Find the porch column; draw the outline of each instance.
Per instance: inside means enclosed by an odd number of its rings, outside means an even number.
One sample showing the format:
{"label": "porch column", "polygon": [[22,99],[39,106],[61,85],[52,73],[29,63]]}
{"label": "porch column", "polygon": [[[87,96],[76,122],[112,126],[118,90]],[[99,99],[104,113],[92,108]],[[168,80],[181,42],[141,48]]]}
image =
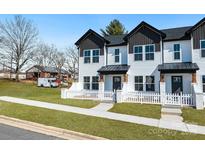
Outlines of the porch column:
{"label": "porch column", "polygon": [[125,91],[125,93],[128,89],[128,74],[127,73],[123,75],[123,84],[122,91]]}
{"label": "porch column", "polygon": [[104,92],[104,75],[100,74],[99,77],[99,90],[100,92]]}
{"label": "porch column", "polygon": [[196,75],[196,71],[195,73],[192,73],[192,83],[197,83]]}
{"label": "porch column", "polygon": [[163,94],[161,93],[165,94],[166,92],[165,82],[164,75],[163,73],[160,73],[160,93]]}

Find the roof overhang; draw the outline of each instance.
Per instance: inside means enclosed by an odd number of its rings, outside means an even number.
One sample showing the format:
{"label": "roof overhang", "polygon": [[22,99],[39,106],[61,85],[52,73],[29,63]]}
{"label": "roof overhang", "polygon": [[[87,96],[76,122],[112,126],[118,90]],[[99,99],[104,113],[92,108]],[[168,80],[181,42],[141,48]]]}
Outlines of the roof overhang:
{"label": "roof overhang", "polygon": [[124,37],[124,40],[126,40],[134,34],[132,33],[134,33],[144,26],[147,27],[152,30],[158,34],[163,38],[167,37],[166,36],[166,34],[159,30],[147,23],[143,21],[138,25],[138,26],[134,28],[131,32]]}
{"label": "roof overhang", "polygon": [[100,68],[97,72],[104,75],[113,74],[126,74],[129,69],[130,66],[128,65],[106,65],[108,66],[104,66]]}
{"label": "roof overhang", "polygon": [[188,63],[166,63],[158,65],[158,71],[160,71],[162,73],[195,73],[198,69],[199,71],[199,68],[197,64],[195,63],[190,63],[186,62]]}
{"label": "roof overhang", "polygon": [[80,42],[85,39],[90,35],[93,34],[94,35],[103,41],[107,43],[108,43],[110,42],[96,32],[91,29],[89,29],[75,44],[77,46],[79,46]]}
{"label": "roof overhang", "polygon": [[186,30],[186,34],[189,34],[196,29],[202,24],[205,22],[205,18],[202,19],[192,27],[187,31]]}

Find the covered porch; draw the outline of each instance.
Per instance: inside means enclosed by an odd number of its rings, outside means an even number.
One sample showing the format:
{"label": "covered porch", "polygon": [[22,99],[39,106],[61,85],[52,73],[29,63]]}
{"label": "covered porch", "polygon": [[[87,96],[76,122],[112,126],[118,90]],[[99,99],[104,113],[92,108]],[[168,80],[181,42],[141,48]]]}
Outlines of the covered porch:
{"label": "covered porch", "polygon": [[158,71],[160,71],[160,92],[163,93],[168,93],[181,94],[179,93],[188,94],[192,94],[192,85],[196,83],[197,83],[196,78],[196,71],[200,69],[199,68],[196,63],[193,63],[185,62],[183,63],[165,63],[158,66]]}
{"label": "covered porch", "polygon": [[129,66],[127,65],[109,65],[101,67],[98,71],[100,77],[99,84],[99,90],[102,91],[107,91],[122,90],[126,90],[127,86],[128,78],[127,71],[129,70]]}

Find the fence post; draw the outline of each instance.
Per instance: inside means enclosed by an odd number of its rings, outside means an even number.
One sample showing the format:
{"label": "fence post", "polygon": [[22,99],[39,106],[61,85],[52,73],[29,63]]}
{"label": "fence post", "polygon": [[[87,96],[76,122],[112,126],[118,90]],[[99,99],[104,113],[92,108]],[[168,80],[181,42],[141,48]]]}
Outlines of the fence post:
{"label": "fence post", "polygon": [[204,98],[203,93],[195,93],[195,98],[194,96],[195,100],[194,100],[196,104],[196,109],[200,110],[204,109]]}
{"label": "fence post", "polygon": [[122,93],[122,91],[120,90],[116,90],[115,95],[116,97],[115,98],[116,102],[115,100],[116,103],[121,103],[122,101],[122,96],[123,98]]}
{"label": "fence post", "polygon": [[183,104],[183,99],[182,96],[183,98],[182,94],[183,95],[181,91],[180,96],[180,104],[182,108]]}
{"label": "fence post", "polygon": [[63,88],[61,90],[61,98],[64,99],[68,98],[67,94],[68,90],[69,89]]}

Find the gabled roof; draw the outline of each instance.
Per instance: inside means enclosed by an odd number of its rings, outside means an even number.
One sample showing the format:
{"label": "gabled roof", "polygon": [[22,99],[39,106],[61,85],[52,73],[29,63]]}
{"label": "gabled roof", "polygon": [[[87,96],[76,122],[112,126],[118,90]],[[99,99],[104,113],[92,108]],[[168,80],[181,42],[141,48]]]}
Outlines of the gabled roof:
{"label": "gabled roof", "polygon": [[202,19],[188,30],[186,32],[188,35],[190,33],[203,23],[205,22],[205,17]]}
{"label": "gabled roof", "polygon": [[149,28],[153,30],[164,38],[165,36],[166,38],[166,34],[159,30],[147,23],[143,21],[129,33],[124,37],[125,40],[131,36],[132,34],[143,26],[149,27]]}
{"label": "gabled roof", "polygon": [[108,43],[110,42],[96,32],[91,29],[89,29],[76,43],[74,44],[78,46],[82,40],[83,40],[89,36],[91,34],[95,35],[96,36],[102,40],[103,41]]}
{"label": "gabled roof", "polygon": [[179,27],[175,28],[163,29],[161,31],[166,34],[166,38],[165,36],[164,41],[180,40],[185,40],[190,39],[190,35],[187,35],[186,32],[188,30],[193,26],[187,26],[185,27]]}
{"label": "gabled roof", "polygon": [[103,37],[110,42],[107,46],[123,45],[124,45],[128,44],[127,43],[123,38],[128,34],[125,34],[121,35],[110,35]]}
{"label": "gabled roof", "polygon": [[126,65],[111,65],[103,66],[96,72],[103,74],[124,74],[128,71],[130,66],[125,64]]}

